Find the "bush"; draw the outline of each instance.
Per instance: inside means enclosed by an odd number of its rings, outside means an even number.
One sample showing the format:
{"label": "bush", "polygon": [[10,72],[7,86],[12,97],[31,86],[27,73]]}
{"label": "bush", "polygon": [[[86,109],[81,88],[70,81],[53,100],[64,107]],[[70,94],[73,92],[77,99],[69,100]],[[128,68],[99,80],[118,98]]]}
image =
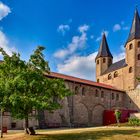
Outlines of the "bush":
{"label": "bush", "polygon": [[140,126],[140,119],[136,118],[129,118],[129,125],[134,126]]}

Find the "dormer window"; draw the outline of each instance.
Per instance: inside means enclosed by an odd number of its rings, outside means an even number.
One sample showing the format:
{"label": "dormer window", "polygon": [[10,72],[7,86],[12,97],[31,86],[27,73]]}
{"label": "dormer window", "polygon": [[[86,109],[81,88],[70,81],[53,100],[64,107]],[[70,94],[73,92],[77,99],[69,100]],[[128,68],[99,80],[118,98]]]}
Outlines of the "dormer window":
{"label": "dormer window", "polygon": [[107,62],[106,61],[106,58],[103,58],[103,63]]}
{"label": "dormer window", "polygon": [[133,69],[131,66],[129,69],[129,73],[132,73]]}
{"label": "dormer window", "polygon": [[129,50],[131,50],[133,48],[133,44],[131,43],[129,46]]}
{"label": "dormer window", "polygon": [[110,73],[108,76],[108,80],[110,80],[112,77]]}

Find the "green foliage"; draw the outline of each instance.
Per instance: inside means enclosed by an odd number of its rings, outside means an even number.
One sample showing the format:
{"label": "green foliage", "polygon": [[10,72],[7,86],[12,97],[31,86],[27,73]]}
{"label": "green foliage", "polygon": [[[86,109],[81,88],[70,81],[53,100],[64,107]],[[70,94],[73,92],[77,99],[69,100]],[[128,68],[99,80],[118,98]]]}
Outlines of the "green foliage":
{"label": "green foliage", "polygon": [[115,110],[115,116],[117,120],[118,118],[118,121],[121,117],[121,112],[119,110]]}
{"label": "green foliage", "polygon": [[119,110],[115,110],[115,114],[114,112],[116,118],[117,124],[119,127],[120,125],[121,113]]}
{"label": "green foliage", "polygon": [[128,120],[129,125],[134,126],[140,126],[140,119],[136,118],[129,118],[129,122]]}
{"label": "green foliage", "polygon": [[46,60],[45,62],[44,56],[42,52],[45,48],[41,46],[39,46],[30,57],[29,61],[27,62],[24,61],[20,59],[20,55],[15,53],[14,53],[10,56],[1,48],[0,47],[0,52],[2,53],[4,61],[0,64],[0,105],[3,109],[4,110],[8,108],[9,108],[12,114],[15,118],[22,119],[24,118],[28,120],[28,118],[32,112],[33,109],[37,110],[44,109],[51,111],[52,111],[61,107],[60,102],[60,100],[64,98],[66,96],[71,95],[70,91],[66,88],[63,80],[59,79],[51,79],[45,76],[44,75],[44,74],[48,74],[50,73],[50,69]]}

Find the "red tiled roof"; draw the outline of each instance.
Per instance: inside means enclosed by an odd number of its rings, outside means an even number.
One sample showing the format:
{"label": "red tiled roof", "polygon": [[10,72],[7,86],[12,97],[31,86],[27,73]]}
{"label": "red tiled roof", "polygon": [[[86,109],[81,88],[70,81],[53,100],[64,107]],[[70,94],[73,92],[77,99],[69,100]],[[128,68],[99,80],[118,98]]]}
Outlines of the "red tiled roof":
{"label": "red tiled roof", "polygon": [[75,77],[62,74],[54,72],[49,73],[51,74],[44,74],[48,77],[50,77],[63,79],[67,81],[70,81],[84,84],[93,86],[100,87],[113,90],[125,92],[122,90],[120,90],[112,86],[101,83],[94,82],[92,81],[79,78]]}

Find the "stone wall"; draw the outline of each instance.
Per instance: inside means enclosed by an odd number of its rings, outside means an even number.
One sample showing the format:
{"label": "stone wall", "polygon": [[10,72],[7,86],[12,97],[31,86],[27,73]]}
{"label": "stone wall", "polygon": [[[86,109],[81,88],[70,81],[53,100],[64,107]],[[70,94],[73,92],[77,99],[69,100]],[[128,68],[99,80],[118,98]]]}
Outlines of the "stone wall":
{"label": "stone wall", "polygon": [[103,111],[107,109],[113,109],[118,108],[125,109],[124,100],[126,98],[126,94],[123,92],[119,91],[115,91],[98,87],[89,86],[89,85],[80,84],[72,82],[66,82],[67,87],[69,87],[71,91],[75,93],[73,96],[69,97],[64,99],[63,104],[63,108],[53,112],[55,113],[50,113],[46,111],[45,110],[46,122],[48,125],[49,126],[56,125],[72,127],[92,126],[95,126],[102,125],[103,119]]}
{"label": "stone wall", "polygon": [[127,97],[125,100],[125,106],[129,109],[138,110],[136,111],[140,112],[140,89],[134,89],[136,90],[131,90],[127,91],[127,95],[126,93]]}
{"label": "stone wall", "polygon": [[[7,127],[9,129],[24,129],[24,120],[20,120],[12,118],[9,112],[4,113],[7,114],[3,116],[3,127]],[[35,118],[33,117],[29,119],[29,125],[30,127],[34,127],[39,126],[38,124],[38,120]],[[0,120],[1,122],[1,117]],[[1,127],[1,123],[0,125]]]}
{"label": "stone wall", "polygon": [[[126,104],[125,99],[127,99],[125,92],[114,90],[98,87],[87,85],[83,83],[78,83],[69,81],[65,81],[66,87],[70,89],[74,94],[74,95],[65,98],[60,102],[62,106],[62,108],[55,111],[51,113],[47,111],[42,111],[38,112],[39,116],[39,118],[38,119],[32,118],[29,122],[29,126],[34,126],[32,127],[39,126],[40,128],[55,127],[79,127],[94,126],[98,126],[102,125],[103,121],[103,114],[104,110],[110,109],[114,109],[119,108],[124,109]],[[11,117],[10,114],[5,114],[4,117],[4,126],[7,126],[9,130],[10,129],[23,129],[24,125],[24,120],[16,120]],[[15,127],[12,127],[12,123],[13,125],[15,122]]]}

